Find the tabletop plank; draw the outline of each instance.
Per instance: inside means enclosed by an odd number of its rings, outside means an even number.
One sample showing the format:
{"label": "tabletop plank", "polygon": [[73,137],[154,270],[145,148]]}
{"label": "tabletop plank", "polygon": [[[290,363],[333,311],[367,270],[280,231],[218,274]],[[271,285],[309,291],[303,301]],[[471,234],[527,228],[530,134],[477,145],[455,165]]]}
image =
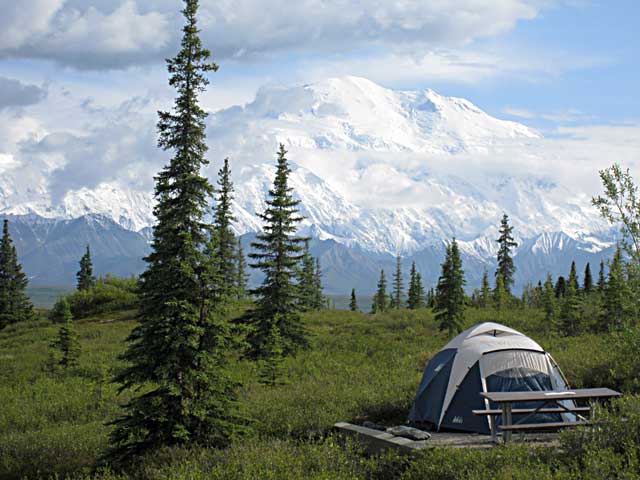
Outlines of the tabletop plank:
{"label": "tabletop plank", "polygon": [[574,399],[585,399],[608,398],[621,396],[621,393],[607,388],[591,388],[589,389],[574,389],[562,391],[535,391],[513,392],[481,392],[480,394],[491,401],[497,403],[537,401],[548,401]]}

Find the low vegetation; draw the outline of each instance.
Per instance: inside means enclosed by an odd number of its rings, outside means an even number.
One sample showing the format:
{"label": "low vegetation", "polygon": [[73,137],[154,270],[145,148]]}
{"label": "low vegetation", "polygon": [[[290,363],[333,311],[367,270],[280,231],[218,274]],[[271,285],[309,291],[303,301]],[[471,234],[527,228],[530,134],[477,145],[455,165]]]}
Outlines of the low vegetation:
{"label": "low vegetation", "polygon": [[242,479],[273,478],[371,479],[376,478],[531,478],[532,472],[539,478],[640,478],[640,468],[636,462],[640,440],[640,400],[631,395],[640,389],[636,379],[640,329],[629,329],[625,334],[583,335],[563,338],[545,331],[545,311],[534,309],[495,310],[470,308],[465,311],[464,326],[495,319],[531,335],[553,354],[574,387],[605,386],[623,389],[628,395],[603,417],[607,422],[600,430],[566,432],[561,449],[536,449],[531,452],[516,446],[488,451],[432,450],[412,460],[391,454],[367,458],[357,447],[331,434],[331,426],[338,421],[396,424],[404,421],[420,379],[425,362],[447,342],[430,310],[394,310],[375,315],[343,311],[305,313],[304,318],[313,348],[283,361],[285,384],[267,388],[260,383],[255,362],[235,361],[232,374],[245,385],[240,393],[241,413],[252,422],[250,434],[237,438],[225,450],[173,447],[139,459],[124,474],[100,469],[100,459],[109,446],[110,421],[120,415],[120,406],[129,400],[130,392],[118,397],[110,378],[120,365],[118,357],[135,322],[135,310],[107,313],[76,321],[75,327],[82,348],[78,365],[52,371],[46,366],[60,326],[43,318],[14,324],[0,331],[0,403],[0,479],[65,477],[114,479],[130,477],[187,479],[234,478]]}

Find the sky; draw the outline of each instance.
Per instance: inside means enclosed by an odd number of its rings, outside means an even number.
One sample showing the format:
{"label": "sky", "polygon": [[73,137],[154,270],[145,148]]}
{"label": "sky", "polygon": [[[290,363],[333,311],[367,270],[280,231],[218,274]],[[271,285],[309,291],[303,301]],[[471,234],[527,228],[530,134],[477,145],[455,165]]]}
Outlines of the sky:
{"label": "sky", "polygon": [[[573,163],[592,172],[618,161],[640,175],[640,97],[635,93],[640,79],[640,42],[637,37],[640,2],[629,0],[301,0],[201,0],[200,21],[203,40],[220,66],[202,103],[210,112],[251,101],[261,87],[303,84],[343,75],[363,76],[388,88],[409,90],[431,88],[444,95],[464,97],[494,117],[518,121],[541,132],[553,162],[563,152],[565,177]],[[0,0],[0,172],[25,180],[47,171],[49,192],[54,202],[70,190],[96,186],[102,181],[117,181],[133,188],[148,189],[160,157],[155,147],[155,110],[170,106],[173,92],[167,86],[164,60],[178,50],[181,1],[169,0]],[[591,194],[598,188],[596,174],[577,187]]]}

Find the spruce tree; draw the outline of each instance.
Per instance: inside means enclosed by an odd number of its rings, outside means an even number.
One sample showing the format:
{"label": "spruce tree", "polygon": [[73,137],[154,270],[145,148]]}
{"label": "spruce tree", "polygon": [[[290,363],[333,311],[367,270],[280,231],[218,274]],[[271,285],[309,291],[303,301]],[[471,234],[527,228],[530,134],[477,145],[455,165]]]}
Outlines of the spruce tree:
{"label": "spruce tree", "polygon": [[86,251],[80,261],[80,270],[76,273],[77,281],[77,290],[81,291],[90,289],[96,286],[96,279],[93,273],[93,268],[91,255],[90,251],[90,247],[87,243]]}
{"label": "spruce tree", "polygon": [[64,296],[59,300],[60,306],[60,315],[62,324],[59,329],[57,339],[49,345],[60,352],[60,358],[57,364],[65,369],[78,365],[81,348],[75,328],[69,303]]}
{"label": "spruce tree", "polygon": [[603,306],[604,314],[604,326],[608,329],[618,329],[624,326],[629,314],[629,300],[631,293],[628,287],[624,270],[624,266],[621,247],[619,245],[616,250],[613,258],[609,265],[609,272],[604,292]]}
{"label": "spruce tree", "polygon": [[605,268],[604,260],[601,260],[600,265],[598,279],[597,288],[599,293],[604,293],[606,285]]}
{"label": "spruce tree", "polygon": [[580,287],[579,286],[579,279],[578,281],[576,266],[575,261],[572,261],[570,269],[570,273],[568,279],[568,286],[572,288],[576,293],[579,292]]}
{"label": "spruce tree", "polygon": [[481,308],[488,308],[491,304],[491,292],[489,279],[489,275],[487,270],[485,267],[483,274],[481,285],[480,298],[480,304]]}
{"label": "spruce tree", "polygon": [[584,275],[583,292],[586,294],[590,294],[593,290],[593,280],[589,262],[587,263],[585,267]]}
{"label": "spruce tree", "polygon": [[416,281],[415,279],[416,287],[415,286],[416,294],[416,309],[420,309],[425,307],[426,299],[422,278],[420,272],[416,272]]}
{"label": "spruce tree", "polygon": [[545,313],[545,319],[547,327],[547,332],[550,332],[554,330],[554,323],[556,312],[556,296],[551,274],[548,274],[543,287],[543,306]]}
{"label": "spruce tree", "polygon": [[298,303],[302,311],[309,311],[316,308],[316,293],[315,260],[310,253],[308,238],[304,244],[303,254],[298,268],[296,274],[298,293]]}
{"label": "spruce tree", "polygon": [[381,270],[380,276],[378,281],[376,294],[374,295],[372,307],[372,313],[380,313],[386,311],[388,306],[386,288],[387,285],[384,270]]}
{"label": "spruce tree", "polygon": [[246,270],[247,267],[242,245],[240,238],[238,238],[237,243],[235,266],[235,285],[236,297],[239,301],[245,299],[247,295],[248,281],[249,276]]}
{"label": "spruce tree", "polygon": [[409,287],[407,295],[407,308],[412,309],[418,308],[416,306],[417,302],[416,287],[416,269],[415,262],[412,262],[412,264],[410,272],[410,276]]}
{"label": "spruce tree", "polygon": [[350,311],[355,312],[359,311],[356,295],[355,288],[352,288],[349,306],[350,310]]}
{"label": "spruce tree", "polygon": [[391,300],[391,308],[400,309],[403,305],[403,293],[404,289],[402,276],[401,263],[401,258],[399,254],[396,258],[396,267],[393,278],[393,292]]}
{"label": "spruce tree", "polygon": [[514,282],[513,277],[516,270],[511,254],[512,249],[517,247],[518,245],[514,240],[512,233],[513,231],[513,227],[509,225],[509,220],[507,214],[505,213],[502,218],[499,232],[500,236],[497,240],[499,246],[497,258],[498,267],[495,274],[497,279],[498,276],[502,277],[504,288],[508,295],[511,293],[511,288]]}
{"label": "spruce tree", "polygon": [[407,307],[410,309],[417,309],[424,308],[425,298],[424,288],[422,284],[421,276],[416,267],[415,262],[413,262],[410,273],[410,282],[407,299]]}
{"label": "spruce tree", "polygon": [[509,303],[509,295],[505,288],[504,281],[502,276],[496,276],[496,286],[494,290],[493,299],[493,303],[498,311],[500,311],[507,308]]}
{"label": "spruce tree", "polygon": [[236,295],[237,268],[236,247],[236,239],[232,229],[232,224],[235,219],[232,212],[233,191],[233,184],[231,180],[231,171],[228,158],[224,159],[223,165],[218,174],[216,193],[216,200],[213,212],[213,223],[209,240],[206,251],[210,264],[210,286],[214,301],[228,301]]}
{"label": "spruce tree", "polygon": [[3,235],[0,241],[0,329],[11,324],[31,319],[33,316],[33,307],[29,298],[26,294],[26,289],[28,286],[28,280],[21,267],[18,260],[17,251],[12,241],[9,231],[9,222],[5,219],[3,225]]}
{"label": "spruce tree", "polygon": [[[577,279],[575,282],[570,275],[570,279],[566,286],[566,290],[563,298],[561,302],[560,313],[561,330],[564,335],[571,336],[577,335],[580,330],[579,326],[580,318],[580,303],[578,293],[579,293],[576,287]],[[575,273],[575,267],[571,270]]]}
{"label": "spruce tree", "polygon": [[184,0],[183,14],[186,20],[180,51],[173,59],[167,60],[170,83],[178,92],[172,112],[158,112],[159,147],[173,152],[170,161],[156,177],[154,213],[156,217],[150,254],[146,257],[147,269],[141,276],[139,324],[128,337],[128,348],[121,358],[127,365],[116,377],[122,388],[138,393],[124,406],[125,414],[113,423],[111,459],[119,463],[145,451],[168,445],[198,444],[215,447],[225,446],[242,423],[236,414],[235,383],[228,374],[227,360],[232,338],[230,326],[219,304],[212,301],[209,272],[210,262],[205,252],[210,226],[205,224],[204,219],[214,189],[200,171],[206,165],[205,120],[207,113],[199,106],[198,98],[208,84],[206,73],[218,70],[200,40],[197,25],[198,0]]}
{"label": "spruce tree", "polygon": [[555,288],[555,294],[557,299],[564,297],[566,290],[566,281],[564,277],[563,276],[559,276],[556,283]]}
{"label": "spruce tree", "polygon": [[254,261],[252,267],[262,270],[264,277],[262,284],[251,292],[257,297],[255,308],[244,318],[249,328],[247,339],[249,346],[247,353],[249,357],[263,360],[269,358],[268,342],[275,326],[281,337],[283,356],[293,355],[301,349],[308,347],[307,333],[302,323],[298,300],[298,288],[294,282],[302,255],[305,238],[295,236],[299,223],[303,219],[298,214],[299,201],[294,199],[287,180],[291,172],[286,156],[287,152],[281,143],[278,154],[276,174],[273,185],[268,194],[265,211],[259,215],[264,223],[264,231],[257,236],[257,241],[251,244],[256,252],[249,255]]}
{"label": "spruce tree", "polygon": [[436,295],[435,290],[432,286],[427,293],[426,300],[425,302],[427,307],[433,309],[435,308],[435,301]]}
{"label": "spruce tree", "polygon": [[258,362],[259,370],[259,378],[261,383],[268,386],[275,386],[282,383],[283,371],[284,353],[283,340],[278,327],[278,317],[270,325],[270,330],[264,342],[264,347],[265,353]]}
{"label": "spruce tree", "polygon": [[459,250],[455,237],[452,242],[447,245],[445,260],[442,266],[442,271],[438,281],[435,299],[435,318],[438,323],[441,330],[447,330],[450,337],[461,330],[465,303],[464,286],[465,282]]}
{"label": "spruce tree", "polygon": [[314,309],[319,310],[325,307],[325,298],[323,292],[321,263],[319,258],[315,258],[314,283],[313,282],[314,287],[314,297],[313,305]]}

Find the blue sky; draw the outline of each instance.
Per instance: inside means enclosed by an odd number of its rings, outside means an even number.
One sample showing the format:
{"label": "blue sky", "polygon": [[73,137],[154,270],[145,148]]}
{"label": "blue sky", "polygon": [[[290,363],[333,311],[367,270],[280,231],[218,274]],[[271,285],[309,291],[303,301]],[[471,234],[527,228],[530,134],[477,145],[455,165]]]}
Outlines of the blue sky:
{"label": "blue sky", "polygon": [[[212,79],[212,87],[203,100],[210,111],[250,101],[263,85],[295,85],[343,75],[364,76],[386,87],[401,89],[432,88],[442,94],[466,98],[495,117],[514,120],[539,129],[548,138],[576,137],[581,143],[572,145],[558,144],[558,152],[574,151],[574,157],[584,159],[591,152],[611,152],[611,158],[589,160],[593,170],[615,160],[625,162],[635,170],[639,144],[627,141],[640,135],[640,100],[636,92],[640,77],[640,42],[637,37],[640,2],[625,0],[408,0],[401,2],[382,0],[297,0],[201,0],[202,38],[222,68]],[[170,105],[172,93],[167,87],[163,60],[176,50],[181,20],[179,0],[0,0],[0,151],[0,168],[17,168],[38,161],[52,168],[75,164],[104,145],[118,144],[120,156],[141,158],[141,164],[155,156],[153,136],[156,109]],[[90,171],[71,169],[80,172],[60,191],[96,182],[96,175],[116,169],[112,158]],[[118,142],[123,125],[148,144]],[[616,151],[622,139],[626,144],[624,150]]]}

